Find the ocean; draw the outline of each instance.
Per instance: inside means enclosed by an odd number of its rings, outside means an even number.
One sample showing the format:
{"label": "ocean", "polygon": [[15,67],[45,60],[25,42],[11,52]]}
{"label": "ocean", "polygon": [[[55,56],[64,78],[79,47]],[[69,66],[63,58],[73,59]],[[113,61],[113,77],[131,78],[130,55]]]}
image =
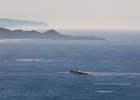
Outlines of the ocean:
{"label": "ocean", "polygon": [[[38,40],[18,39],[11,39],[0,40],[0,98],[3,100],[139,100],[140,98],[140,40],[131,39],[127,38],[123,39],[118,38],[113,40],[113,38],[106,41],[94,40],[44,40]],[[85,72],[91,75],[74,75],[68,72],[71,70],[76,70]]]}

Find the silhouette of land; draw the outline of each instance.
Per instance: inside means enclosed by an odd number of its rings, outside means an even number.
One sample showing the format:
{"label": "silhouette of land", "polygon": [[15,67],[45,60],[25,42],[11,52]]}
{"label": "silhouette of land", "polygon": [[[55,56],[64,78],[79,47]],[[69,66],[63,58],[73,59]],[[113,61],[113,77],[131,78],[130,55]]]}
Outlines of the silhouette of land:
{"label": "silhouette of land", "polygon": [[0,18],[0,27],[11,29],[13,30],[18,29],[27,30],[25,31],[30,30],[44,31],[49,29],[49,27],[46,23],[42,22],[38,22],[25,20],[20,20],[5,18]]}
{"label": "silhouette of land", "polygon": [[13,31],[9,29],[7,29],[0,27],[0,39],[53,39],[68,40],[107,40],[104,38],[100,38],[93,36],[73,36],[60,34],[60,33],[52,29],[47,31],[43,33],[39,32],[35,30],[28,31],[18,30],[13,30]]}
{"label": "silhouette of land", "polygon": [[28,26],[33,27],[48,27],[48,25],[46,23],[42,22],[38,22],[23,20],[18,20],[6,18],[0,18],[0,27],[10,28],[15,27],[15,28],[18,27],[25,27],[27,26],[30,27]]}

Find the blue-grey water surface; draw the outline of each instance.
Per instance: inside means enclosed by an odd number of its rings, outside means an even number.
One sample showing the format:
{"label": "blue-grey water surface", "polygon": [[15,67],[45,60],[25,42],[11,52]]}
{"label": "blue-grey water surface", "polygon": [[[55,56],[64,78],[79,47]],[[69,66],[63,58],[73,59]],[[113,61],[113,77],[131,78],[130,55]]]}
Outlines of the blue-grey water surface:
{"label": "blue-grey water surface", "polygon": [[[70,40],[32,40],[16,39],[14,40],[0,40],[0,98],[3,100],[139,100],[140,98],[140,43],[137,41],[128,41],[130,40],[122,41],[109,41],[92,41]],[[74,75],[69,73],[69,70],[77,70],[86,72],[91,75]]]}

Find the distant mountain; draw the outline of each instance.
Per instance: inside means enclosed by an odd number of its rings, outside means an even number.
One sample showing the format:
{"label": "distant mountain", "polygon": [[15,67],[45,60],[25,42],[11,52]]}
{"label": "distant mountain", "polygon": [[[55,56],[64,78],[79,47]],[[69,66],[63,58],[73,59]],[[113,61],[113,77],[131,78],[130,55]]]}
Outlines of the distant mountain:
{"label": "distant mountain", "polygon": [[47,31],[43,33],[39,32],[35,30],[28,31],[24,31],[20,29],[11,31],[11,30],[0,27],[0,39],[53,39],[68,40],[107,40],[104,38],[100,38],[93,36],[72,36],[60,34],[60,33],[52,29]]}
{"label": "distant mountain", "polygon": [[48,25],[46,23],[42,22],[38,22],[23,20],[17,20],[5,18],[0,18],[0,27],[8,28],[14,30],[12,29],[17,29],[30,30],[35,29],[38,30],[42,30],[40,29],[44,30],[47,30],[48,29]]}

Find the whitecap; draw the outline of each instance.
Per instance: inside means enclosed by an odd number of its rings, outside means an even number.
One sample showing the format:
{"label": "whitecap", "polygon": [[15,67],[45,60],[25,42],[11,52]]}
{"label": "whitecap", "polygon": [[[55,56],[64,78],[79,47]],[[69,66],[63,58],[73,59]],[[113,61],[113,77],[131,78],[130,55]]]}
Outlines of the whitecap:
{"label": "whitecap", "polygon": [[24,62],[30,61],[28,62],[33,61],[41,61],[38,59],[14,59],[18,61],[24,61],[22,62],[26,61]]}
{"label": "whitecap", "polygon": [[1,39],[0,42],[8,42],[11,41],[9,42],[13,41],[15,42],[18,41],[28,40],[26,39]]}
{"label": "whitecap", "polygon": [[58,72],[56,73],[65,74],[69,74],[69,72]]}
{"label": "whitecap", "polygon": [[92,83],[95,85],[115,85],[118,86],[116,85],[125,86],[130,86],[132,84],[128,83]]}
{"label": "whitecap", "polygon": [[136,75],[140,75],[140,73],[125,73],[111,72],[87,72],[91,75],[98,76],[131,76],[134,75],[132,76]]}
{"label": "whitecap", "polygon": [[115,91],[108,91],[100,90],[96,92],[103,93],[111,93]]}
{"label": "whitecap", "polygon": [[124,83],[92,83],[95,85],[108,85],[121,86],[134,86],[139,87],[140,85],[140,84],[136,84]]}
{"label": "whitecap", "polygon": [[6,59],[2,61],[13,61],[26,62],[36,61],[49,62],[64,62],[68,60],[54,60],[48,59],[50,60],[44,59],[40,59],[28,58],[30,59],[26,58],[28,59],[24,58],[26,59],[18,58],[20,59]]}
{"label": "whitecap", "polygon": [[45,61],[52,62],[63,62],[67,60],[47,60]]}

